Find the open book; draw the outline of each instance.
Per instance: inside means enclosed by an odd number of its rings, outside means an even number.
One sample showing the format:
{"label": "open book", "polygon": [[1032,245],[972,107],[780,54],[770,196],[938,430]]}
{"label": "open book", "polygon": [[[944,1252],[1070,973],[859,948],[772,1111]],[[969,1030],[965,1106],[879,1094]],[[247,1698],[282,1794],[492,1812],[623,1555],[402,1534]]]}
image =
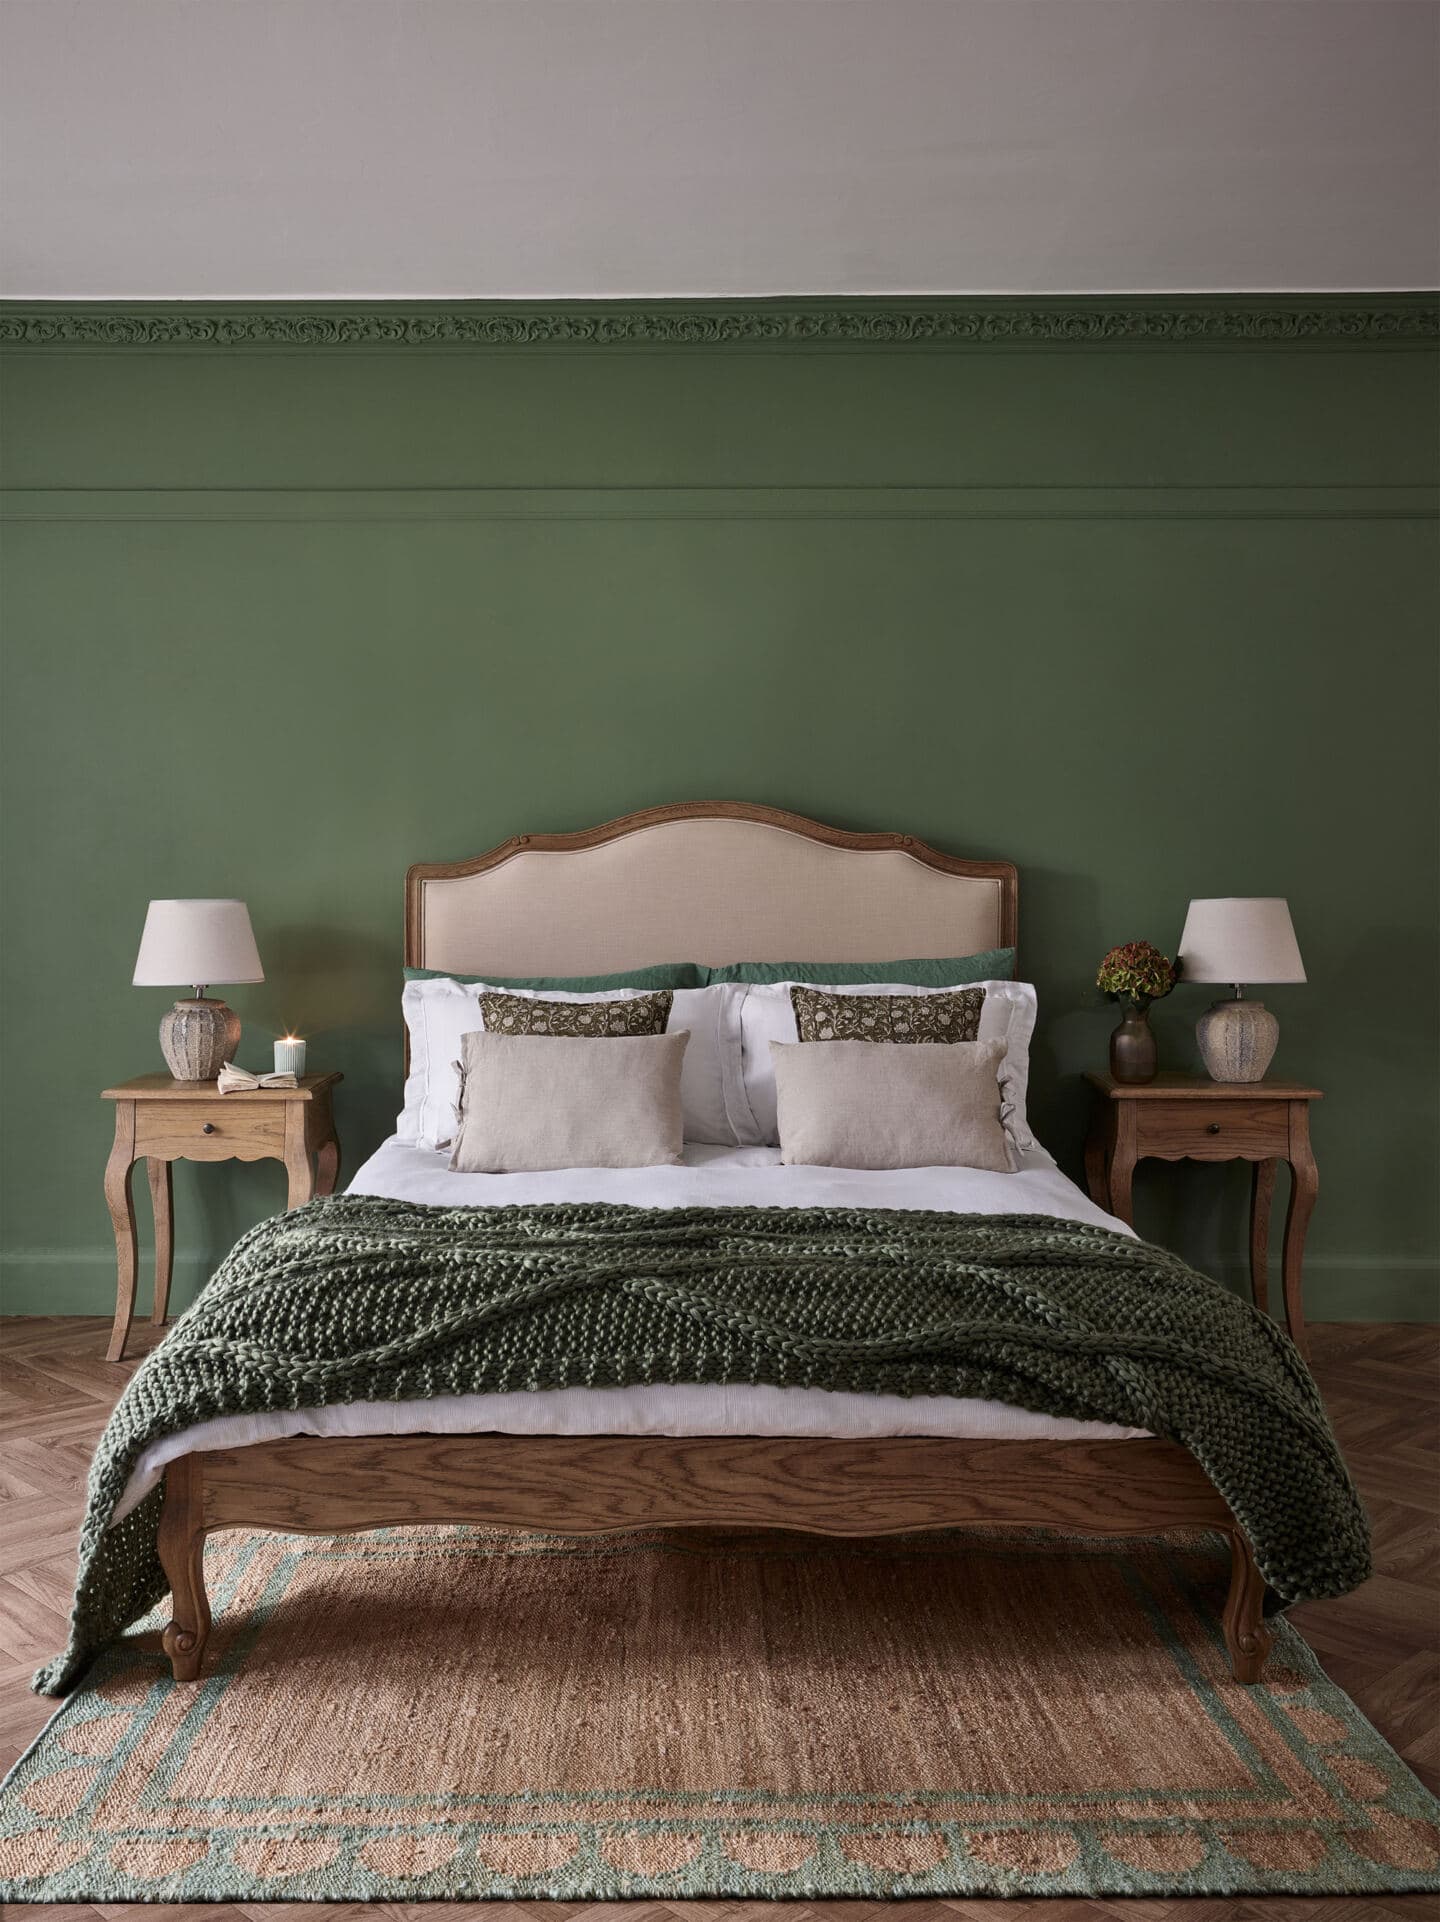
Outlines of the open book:
{"label": "open book", "polygon": [[296,1075],[289,1071],[257,1075],[226,1061],[218,1078],[218,1092],[222,1094],[252,1091],[264,1088],[296,1088],[298,1084]]}

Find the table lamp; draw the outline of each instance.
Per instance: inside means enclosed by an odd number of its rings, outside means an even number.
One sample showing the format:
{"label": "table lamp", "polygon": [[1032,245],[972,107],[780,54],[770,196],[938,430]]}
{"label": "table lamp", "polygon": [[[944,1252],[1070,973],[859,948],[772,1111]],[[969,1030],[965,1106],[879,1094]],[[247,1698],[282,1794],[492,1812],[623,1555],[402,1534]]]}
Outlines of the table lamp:
{"label": "table lamp", "polygon": [[223,1000],[205,997],[205,983],[260,983],[264,978],[246,904],[236,899],[174,899],[150,901],[132,981],[142,986],[193,984],[193,998],[178,1000],[160,1023],[160,1040],[165,1059],[175,1080],[198,1082],[216,1079],[225,1060],[233,1060],[241,1034],[241,1021]]}
{"label": "table lamp", "polygon": [[1243,983],[1298,983],[1307,980],[1286,900],[1269,897],[1191,899],[1177,957],[1182,983],[1231,983],[1235,998],[1216,1000],[1196,1025],[1197,1040],[1206,1069],[1217,1082],[1250,1083],[1263,1079],[1278,1044],[1279,1022],[1260,1002],[1244,997]]}

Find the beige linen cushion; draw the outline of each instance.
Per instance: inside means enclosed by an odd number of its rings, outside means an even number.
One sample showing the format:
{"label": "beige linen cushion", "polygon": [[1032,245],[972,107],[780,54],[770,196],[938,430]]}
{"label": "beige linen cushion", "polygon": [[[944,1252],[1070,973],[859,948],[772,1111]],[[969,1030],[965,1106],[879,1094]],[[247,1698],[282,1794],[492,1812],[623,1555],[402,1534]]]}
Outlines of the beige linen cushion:
{"label": "beige linen cushion", "polygon": [[683,1132],[680,1080],[689,1031],[610,1038],[467,1033],[462,1041],[460,1123],[450,1167],[459,1172],[490,1173],[528,1172],[564,1168],[630,1167],[680,1163]]}
{"label": "beige linen cushion", "polygon": [[776,1079],[781,1153],[784,1163],[871,1169],[958,1166],[1001,1172],[1013,1171],[1009,1145],[1002,1123],[999,1072],[1006,1048],[1002,1041],[886,1046],[862,1039],[771,1044]]}

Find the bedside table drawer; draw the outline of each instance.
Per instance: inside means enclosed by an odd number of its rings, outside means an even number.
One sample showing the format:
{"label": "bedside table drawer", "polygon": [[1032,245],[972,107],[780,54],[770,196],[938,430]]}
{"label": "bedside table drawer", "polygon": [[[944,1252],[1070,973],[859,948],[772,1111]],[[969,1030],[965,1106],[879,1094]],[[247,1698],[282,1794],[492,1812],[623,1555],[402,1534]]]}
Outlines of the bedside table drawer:
{"label": "bedside table drawer", "polygon": [[1143,1155],[1223,1161],[1241,1156],[1285,1157],[1289,1150],[1288,1115],[1272,1101],[1240,1100],[1175,1101],[1155,1100],[1136,1102],[1137,1150]]}
{"label": "bedside table drawer", "polygon": [[[221,1112],[213,1100],[177,1100],[136,1104],[135,1155],[216,1161],[284,1156],[285,1112],[283,1104],[270,1102]],[[239,1105],[245,1099],[232,1097]]]}

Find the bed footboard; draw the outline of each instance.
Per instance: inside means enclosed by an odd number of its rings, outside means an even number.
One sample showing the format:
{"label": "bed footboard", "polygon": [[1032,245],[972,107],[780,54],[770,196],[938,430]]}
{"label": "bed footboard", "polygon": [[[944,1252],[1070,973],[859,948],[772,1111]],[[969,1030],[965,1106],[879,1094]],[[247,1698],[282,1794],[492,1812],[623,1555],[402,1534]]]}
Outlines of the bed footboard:
{"label": "bed footboard", "polygon": [[197,1679],[211,1620],[203,1577],[203,1536],[212,1529],[248,1526],[287,1532],[337,1533],[392,1525],[463,1523],[587,1534],[647,1527],[772,1527],[838,1536],[874,1536],[972,1525],[1029,1526],[1093,1535],[1139,1535],[1177,1528],[1214,1528],[1230,1537],[1233,1572],[1222,1624],[1233,1672],[1242,1683],[1258,1681],[1272,1640],[1262,1617],[1264,1587],[1248,1541],[1220,1496],[1185,1449],[1165,1441],[984,1441],[921,1437],[871,1439],[486,1436],[304,1437],[182,1457],[167,1468],[158,1550],[174,1596],[164,1646],[178,1682]]}

